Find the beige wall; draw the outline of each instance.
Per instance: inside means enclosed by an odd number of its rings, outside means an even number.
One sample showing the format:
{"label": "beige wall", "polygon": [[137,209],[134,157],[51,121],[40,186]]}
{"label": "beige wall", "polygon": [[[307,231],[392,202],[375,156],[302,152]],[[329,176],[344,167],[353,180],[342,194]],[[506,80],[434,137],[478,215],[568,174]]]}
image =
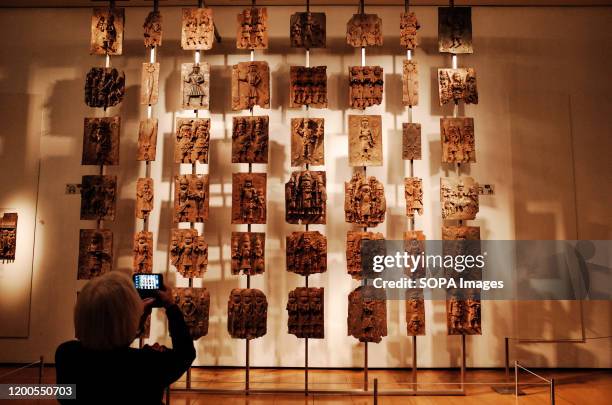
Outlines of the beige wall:
{"label": "beige wall", "polygon": [[[483,197],[477,222],[485,239],[611,239],[609,202],[612,93],[610,56],[612,15],[607,8],[474,8],[475,55],[459,57],[459,65],[477,68],[481,104],[465,107],[465,114],[475,118],[478,163],[468,169],[479,182],[495,184],[496,196]],[[72,337],[72,308],[81,283],[76,280],[78,230],[93,225],[78,218],[80,197],[64,195],[65,184],[80,182],[80,175],[95,173],[96,168],[80,166],[82,118],[94,113],[83,104],[83,78],[90,66],[103,64],[102,58],[89,56],[89,9],[5,10],[0,10],[0,89],[3,117],[0,133],[2,182],[0,207],[20,205],[19,258],[14,264],[0,266],[1,293],[27,297],[30,289],[12,280],[28,272],[32,263],[21,251],[31,249],[36,201],[36,171],[41,164],[29,338],[0,340],[0,362],[28,361],[41,354],[51,358],[58,343]],[[344,44],[344,28],[355,7],[331,7],[328,13],[328,49],[311,52],[311,65],[328,65],[330,109],[312,111],[310,116],[326,118],[326,164],[329,200],[328,226],[312,226],[326,234],[329,240],[328,273],[310,278],[310,285],[326,287],[326,339],[311,343],[311,366],[358,366],[363,362],[362,346],[346,335],[347,293],[357,285],[345,272],[344,239],[349,226],[343,222],[343,182],[352,176],[347,157],[347,66],[360,63],[358,53]],[[303,362],[303,342],[286,333],[286,298],[288,291],[304,281],[284,268],[285,235],[299,228],[284,223],[283,186],[289,176],[289,120],[304,113],[287,109],[289,65],[304,64],[304,53],[288,47],[288,22],[292,7],[269,8],[271,48],[255,57],[269,62],[272,74],[272,109],[255,111],[270,116],[271,164],[254,166],[254,171],[268,171],[267,273],[253,279],[253,286],[264,289],[269,299],[268,334],[252,343],[252,364],[262,366],[300,366]],[[202,57],[212,65],[211,105],[212,135],[210,167],[198,167],[198,172],[211,172],[211,218],[204,230],[209,243],[209,270],[202,283],[211,291],[210,335],[197,341],[198,365],[241,365],[245,343],[229,338],[225,325],[227,298],[231,289],[245,284],[245,279],[230,275],[228,258],[230,226],[231,174],[247,167],[231,164],[230,64],[249,59],[247,53],[234,50],[236,8],[214,8],[217,25],[224,41]],[[135,183],[145,167],[134,159],[138,120],[147,114],[138,104],[140,64],[147,58],[140,36],[145,9],[129,9],[123,57],[113,58],[113,64],[127,72],[127,98],[116,112],[122,116],[121,165],[107,170],[119,178],[118,216],[113,224],[116,268],[130,268],[132,236],[141,226],[134,218]],[[399,239],[405,227],[402,179],[408,173],[400,155],[401,125],[408,117],[401,103],[401,65],[404,55],[398,44],[398,7],[379,7],[376,11],[384,20],[385,47],[368,51],[367,63],[383,65],[386,83],[384,103],[368,111],[383,115],[384,166],[367,170],[384,181],[389,210],[386,222],[378,228],[389,239]],[[179,49],[179,8],[164,9],[164,45],[160,51],[161,73],[160,103],[154,113],[160,120],[157,161],[151,165],[157,200],[150,227],[155,231],[155,271],[165,271],[171,219],[172,177],[179,169],[172,163],[173,123],[178,111],[180,63],[192,60],[192,54]],[[414,120],[423,124],[423,160],[415,163],[415,174],[424,178],[425,214],[416,221],[430,239],[440,239],[439,177],[451,173],[440,161],[439,118],[453,112],[437,105],[435,70],[450,63],[450,58],[436,52],[437,9],[418,7],[422,47],[415,54],[420,65],[421,103],[414,111]],[[486,301],[483,305],[483,336],[467,337],[469,366],[500,366],[503,359],[503,336],[574,338],[579,332],[575,303],[519,304]],[[604,339],[583,345],[524,346],[512,352],[532,366],[611,367],[610,342]],[[427,336],[419,338],[419,367],[458,365],[459,338],[446,336],[444,303],[431,301],[427,306]],[[389,337],[370,349],[370,366],[407,366],[411,351],[401,303],[389,303]],[[612,335],[610,303],[591,301],[584,306],[587,336]],[[162,314],[154,314],[152,339],[168,342]],[[22,198],[16,201],[12,189],[23,189]]]}

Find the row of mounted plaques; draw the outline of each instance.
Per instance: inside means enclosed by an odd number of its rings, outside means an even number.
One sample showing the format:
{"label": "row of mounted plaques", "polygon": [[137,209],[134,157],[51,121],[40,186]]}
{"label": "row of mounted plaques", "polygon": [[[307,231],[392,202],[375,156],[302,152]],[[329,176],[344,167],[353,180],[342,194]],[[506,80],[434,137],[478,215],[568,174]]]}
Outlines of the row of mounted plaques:
{"label": "row of mounted plaques", "polygon": [[[270,108],[270,70],[266,61],[252,61],[233,64],[231,79],[232,107],[233,111],[251,109],[255,106]],[[299,66],[290,66],[289,108],[298,108],[308,106],[314,108],[327,108],[328,103],[326,66],[307,67]],[[88,73],[85,82],[85,101],[88,106],[106,108],[117,105],[123,100],[125,93],[125,74],[114,68],[93,67]],[[351,108],[362,109],[382,103],[384,86],[383,68],[379,66],[350,66],[348,70],[349,76],[349,104]],[[439,68],[438,73],[438,89],[440,105],[463,102],[467,104],[478,104],[478,94],[474,68]],[[181,105],[183,110],[208,110],[210,106],[210,66],[206,61],[198,64],[188,63],[181,64]],[[143,63],[141,73],[141,84],[140,101],[141,105],[156,105],[159,97],[159,63]],[[405,60],[403,64],[402,86],[402,103],[406,106],[417,106],[419,101],[418,64],[414,61]]]}
{"label": "row of mounted plaques", "polygon": [[[438,12],[438,47],[440,52],[458,54],[473,52],[472,35],[471,7],[439,7]],[[123,40],[125,24],[125,8],[94,8],[91,23],[90,53],[100,55],[121,55],[123,51]],[[181,46],[184,50],[208,50],[212,48],[215,38],[215,31],[212,8],[183,8],[182,13]],[[326,13],[299,12],[292,15],[289,23],[290,43],[292,47],[311,49],[326,47]],[[241,49],[267,49],[269,45],[268,30],[269,26],[267,8],[252,7],[243,10],[237,17],[236,48]],[[354,47],[383,46],[382,21],[376,14],[353,14],[347,24],[346,35],[346,43]],[[414,12],[401,12],[400,17],[400,45],[406,49],[413,50],[418,45],[417,32],[420,27]],[[143,26],[145,47],[162,46],[162,17],[159,11],[152,11],[146,18]]]}
{"label": "row of mounted plaques", "polygon": [[[347,335],[352,336],[362,342],[380,343],[387,334],[387,318],[386,297],[383,291],[370,286],[359,286],[348,295]],[[227,330],[231,337],[237,339],[254,339],[267,335],[268,301],[262,290],[236,288],[231,291],[228,301]],[[300,338],[321,339],[325,338],[324,301],[324,288],[298,287],[289,292],[286,307],[288,316],[287,323],[288,333]],[[210,310],[210,294],[206,288],[190,288],[174,288],[173,293],[174,300],[183,313],[191,338],[195,340],[208,335]],[[480,299],[473,295],[459,298],[450,294],[447,303],[447,330],[449,335],[481,334],[481,312]],[[424,299],[422,291],[415,290],[406,292],[405,316],[408,336],[425,335],[425,314]]]}

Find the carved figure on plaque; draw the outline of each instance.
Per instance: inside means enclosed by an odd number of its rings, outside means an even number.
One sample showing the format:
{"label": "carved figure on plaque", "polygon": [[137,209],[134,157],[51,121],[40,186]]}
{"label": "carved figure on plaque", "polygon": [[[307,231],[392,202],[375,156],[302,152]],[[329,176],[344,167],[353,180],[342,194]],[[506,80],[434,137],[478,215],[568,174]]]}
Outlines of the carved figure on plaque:
{"label": "carved figure on plaque", "polygon": [[350,293],[348,299],[348,335],[355,337],[361,342],[366,342],[381,343],[382,337],[387,336],[386,298],[384,290],[378,289],[371,286],[360,286]]}
{"label": "carved figure on plaque", "polygon": [[449,297],[446,302],[447,310],[447,327],[449,335],[482,335],[481,322],[481,300],[477,293],[460,294],[456,295],[449,293]]}
{"label": "carved figure on plaque", "polygon": [[[374,273],[372,269],[372,260],[373,256],[378,254],[385,255],[386,251],[384,244],[384,237],[382,233],[355,231],[347,231],[346,251],[347,271],[353,279],[359,280],[371,277]],[[363,241],[368,241],[366,245],[362,245]]]}
{"label": "carved figure on plaque", "polygon": [[265,108],[270,108],[270,71],[267,62],[258,61],[242,62],[232,66],[232,108],[235,112],[237,110],[252,109],[255,105]]}
{"label": "carved figure on plaque", "polygon": [[206,288],[174,288],[173,293],[174,301],[182,311],[184,320],[189,330],[192,339],[196,340],[208,334],[209,324],[210,294]]}
{"label": "carved figure on plaque", "polygon": [[125,92],[125,74],[114,68],[108,68],[92,67],[86,76],[85,87],[85,103],[90,107],[95,107],[106,108],[114,106],[120,103],[123,99]]}
{"label": "carved figure on plaque", "polygon": [[265,224],[267,215],[266,204],[266,184],[267,178],[265,173],[234,173],[232,177],[232,224]]}
{"label": "carved figure on plaque", "polygon": [[327,270],[327,238],[318,231],[303,231],[301,232],[293,232],[286,237],[286,259],[287,271],[306,276],[311,274],[322,273]]}
{"label": "carved figure on plaque", "polygon": [[115,165],[119,164],[119,144],[121,119],[118,115],[113,117],[93,118],[84,118],[84,125],[82,160],[82,165]]}
{"label": "carved figure on plaque", "polygon": [[157,47],[162,46],[162,21],[163,21],[161,13],[158,11],[151,11],[147,16],[143,25],[144,31],[144,46],[148,48]]}
{"label": "carved figure on plaque", "polygon": [[316,165],[324,165],[324,118],[291,118],[291,166],[301,166],[305,164]]}
{"label": "carved figure on plaque", "polygon": [[382,23],[382,19],[375,14],[354,14],[347,24],[347,32],[346,36],[347,44],[357,48],[372,46],[383,46]]}
{"label": "carved figure on plaque", "polygon": [[181,91],[182,109],[187,110],[205,110],[209,109],[209,104],[210,98],[209,94],[210,82],[210,65],[206,62],[202,62],[198,64],[190,63],[185,63],[181,64],[181,76],[182,82]]}
{"label": "carved figure on plaque", "polygon": [[293,14],[290,19],[290,33],[291,47],[309,49],[326,47],[326,17],[325,13],[298,12]]}
{"label": "carved figure on plaque", "polygon": [[443,240],[480,240],[480,228],[471,226],[444,226],[442,229]]}
{"label": "carved figure on plaque", "polygon": [[457,104],[461,101],[467,104],[478,104],[478,96],[475,70],[472,68],[461,68],[457,69],[438,69],[440,106],[452,101]]}
{"label": "carved figure on plaque", "polygon": [[473,54],[472,34],[471,7],[438,7],[438,40],[439,52],[443,53],[462,54]]}
{"label": "carved figure on plaque", "polygon": [[16,252],[16,238],[18,217],[18,213],[4,213],[0,218],[0,261],[14,261]]}
{"label": "carved figure on plaque", "polygon": [[371,106],[382,104],[384,81],[383,68],[379,66],[351,66],[349,69],[349,104],[351,108],[360,109],[364,109]]}
{"label": "carved figure on plaque", "polygon": [[424,298],[422,289],[411,289],[406,291],[406,312],[407,334],[409,336],[418,336],[425,335],[425,315]]}
{"label": "carved figure on plaque", "polygon": [[286,222],[294,224],[322,224],[326,223],[326,205],[327,201],[326,182],[326,173],[323,171],[306,171],[294,171],[285,186]]}
{"label": "carved figure on plaque", "polygon": [[289,102],[291,108],[298,108],[304,105],[315,108],[327,108],[328,99],[327,96],[327,66],[304,67],[302,66],[290,66],[290,93]]}
{"label": "carved figure on plaque", "polygon": [[133,249],[133,271],[137,273],[152,273],[153,263],[153,236],[152,232],[142,231],[134,234]]}
{"label": "carved figure on plaque", "polygon": [[384,193],[384,186],[374,176],[366,177],[360,172],[356,172],[349,182],[345,182],[345,222],[352,223],[364,227],[374,227],[383,222],[385,218],[386,208],[386,201]]}
{"label": "carved figure on plaque", "polygon": [[138,140],[137,161],[155,161],[156,155],[156,150],[158,126],[158,120],[155,118],[151,118],[140,121],[138,136]]}
{"label": "carved figure on plaque", "polygon": [[232,274],[256,275],[261,274],[265,271],[265,233],[245,232],[232,232],[231,245],[231,270]]}
{"label": "carved figure on plaque", "polygon": [[159,91],[159,75],[160,63],[142,63],[141,82],[141,105],[156,105],[158,101]]}
{"label": "carved figure on plaque", "polygon": [[116,206],[117,180],[116,176],[102,175],[86,175],[82,177],[80,220],[108,220],[113,221],[115,217]]}
{"label": "carved figure on plaque", "polygon": [[252,7],[243,10],[237,17],[238,25],[238,30],[236,40],[236,45],[238,49],[268,49],[268,21],[267,8],[258,8]]}
{"label": "carved figure on plaque", "polygon": [[77,279],[91,279],[104,274],[112,269],[112,262],[113,236],[112,231],[103,229],[80,229],[79,246],[78,271]]}
{"label": "carved figure on plaque", "polygon": [[407,50],[414,50],[418,45],[417,31],[420,29],[420,25],[414,12],[403,12],[400,16],[400,45]]}
{"label": "carved figure on plaque", "polygon": [[382,140],[382,119],[380,115],[349,115],[349,164],[352,166],[381,166],[383,163]]}
{"label": "carved figure on plaque", "polygon": [[153,210],[154,204],[154,193],[153,178],[140,178],[137,180],[136,205],[136,217],[140,219],[148,219],[151,211]]}
{"label": "carved figure on plaque", "polygon": [[476,162],[475,153],[474,118],[440,118],[440,124],[442,151],[442,161],[448,163],[471,163]]}
{"label": "carved figure on plaque", "polygon": [[266,297],[264,293],[257,289],[242,289],[236,288],[231,291],[228,303],[228,319],[227,324],[229,333],[233,338],[242,339],[253,339],[264,336],[267,332],[267,309],[268,305]]}
{"label": "carved figure on plaque", "polygon": [[214,34],[213,13],[211,8],[182,8],[182,25],[181,46],[183,50],[211,50],[214,39]]}
{"label": "carved figure on plaque", "polygon": [[422,179],[415,177],[407,177],[404,181],[405,188],[406,210],[406,214],[409,218],[413,218],[416,212],[417,213],[422,216],[423,212],[423,200]]}
{"label": "carved figure on plaque", "polygon": [[90,54],[95,55],[121,55],[123,42],[124,28],[124,8],[118,8],[112,7],[110,8],[94,8],[91,23],[91,31]]}
{"label": "carved figure on plaque", "polygon": [[403,77],[402,75],[403,89],[402,93],[403,95],[402,100],[404,106],[417,106],[419,101],[419,94],[418,71],[418,65],[415,61],[409,60],[404,60],[403,65]]}
{"label": "carved figure on plaque", "polygon": [[[404,244],[404,251],[413,256],[420,256],[425,253],[425,236],[423,232],[418,230],[413,231],[406,231],[403,236]],[[411,278],[416,279],[426,277],[426,270],[423,262],[419,262],[415,267],[405,267],[405,274]]]}
{"label": "carved figure on plaque", "polygon": [[172,229],[170,248],[170,262],[184,278],[201,278],[207,272],[208,258],[208,245],[204,236],[198,236],[197,230],[193,229]]}
{"label": "carved figure on plaque", "polygon": [[286,307],[288,314],[288,333],[294,335],[299,338],[305,338],[324,339],[324,288],[318,288],[298,287],[289,292],[288,302]]}
{"label": "carved figure on plaque", "polygon": [[209,209],[209,178],[207,174],[201,175],[181,175],[175,176],[174,223],[184,222],[195,222],[202,223],[208,221]]}
{"label": "carved figure on plaque", "polygon": [[269,116],[241,116],[233,118],[232,137],[232,163],[268,163],[269,125]]}
{"label": "carved figure on plaque", "polygon": [[404,160],[418,160],[422,159],[421,142],[421,124],[415,123],[403,123],[402,126],[403,131],[402,150],[402,156]]}
{"label": "carved figure on plaque", "polygon": [[178,118],[176,122],[176,131],[174,155],[174,159],[175,163],[208,163],[209,155],[210,131],[210,124],[211,122],[209,118]]}
{"label": "carved figure on plaque", "polygon": [[470,220],[475,218],[479,210],[479,197],[478,184],[470,177],[460,177],[456,178],[440,178],[440,194],[442,209],[442,218],[445,220]]}

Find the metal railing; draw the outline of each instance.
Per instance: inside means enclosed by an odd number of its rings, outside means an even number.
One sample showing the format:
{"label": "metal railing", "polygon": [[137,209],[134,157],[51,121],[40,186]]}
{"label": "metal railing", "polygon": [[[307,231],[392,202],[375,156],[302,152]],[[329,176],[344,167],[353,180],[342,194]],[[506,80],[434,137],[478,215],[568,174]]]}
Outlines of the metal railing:
{"label": "metal railing", "polygon": [[19,373],[24,371],[24,370],[32,368],[34,366],[38,366],[38,384],[42,384],[43,377],[44,371],[44,357],[40,356],[39,360],[25,365],[1,375],[0,376],[0,382],[8,377]]}
{"label": "metal railing", "polygon": [[528,385],[548,385],[550,392],[550,404],[553,405],[555,404],[555,382],[554,378],[548,379],[530,370],[523,366],[516,360],[514,364],[515,376],[515,396],[517,400],[520,393],[519,384],[519,370],[523,370],[528,373],[545,382],[537,384],[531,383]]}

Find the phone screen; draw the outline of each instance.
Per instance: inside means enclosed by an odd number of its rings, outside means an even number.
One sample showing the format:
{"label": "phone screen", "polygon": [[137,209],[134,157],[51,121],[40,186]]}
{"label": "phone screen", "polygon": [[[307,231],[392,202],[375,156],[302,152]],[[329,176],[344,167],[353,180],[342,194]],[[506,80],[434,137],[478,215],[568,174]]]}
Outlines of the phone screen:
{"label": "phone screen", "polygon": [[162,274],[140,274],[134,274],[133,277],[134,285],[142,299],[156,296],[156,292],[162,287]]}

